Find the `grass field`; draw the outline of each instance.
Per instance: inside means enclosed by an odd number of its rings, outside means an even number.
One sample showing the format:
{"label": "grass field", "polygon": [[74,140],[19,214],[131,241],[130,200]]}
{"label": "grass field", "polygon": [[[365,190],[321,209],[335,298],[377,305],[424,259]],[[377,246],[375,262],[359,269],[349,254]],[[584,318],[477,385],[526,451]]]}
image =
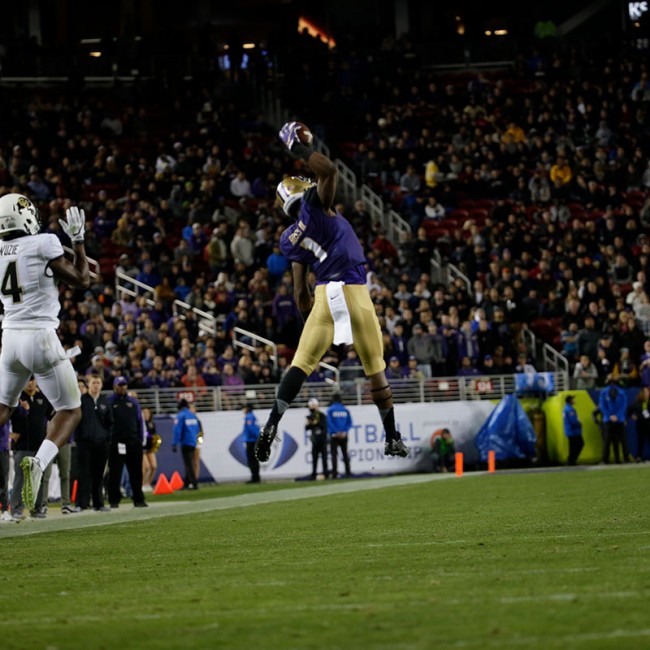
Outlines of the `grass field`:
{"label": "grass field", "polygon": [[[217,486],[192,494],[178,493],[166,499],[151,498],[152,507],[145,512],[126,506],[113,513],[89,513],[1,527],[0,649],[8,650],[198,648],[281,650],[333,649],[526,648],[650,648],[648,601],[650,594],[650,466],[583,471],[474,475],[440,481],[426,475],[332,483]],[[41,524],[66,528],[46,533]]]}

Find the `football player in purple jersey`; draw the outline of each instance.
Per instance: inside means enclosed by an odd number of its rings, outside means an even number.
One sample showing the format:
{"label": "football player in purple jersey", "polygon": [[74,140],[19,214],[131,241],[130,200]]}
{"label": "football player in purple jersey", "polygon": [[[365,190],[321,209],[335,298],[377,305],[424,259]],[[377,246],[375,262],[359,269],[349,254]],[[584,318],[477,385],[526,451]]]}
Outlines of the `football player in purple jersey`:
{"label": "football player in purple jersey", "polygon": [[[349,222],[341,215],[332,210],[338,172],[332,161],[305,144],[303,123],[292,122],[284,125],[278,135],[291,154],[305,161],[316,177],[316,182],[302,177],[287,177],[277,186],[277,196],[286,214],[296,220],[282,233],[280,244],[282,252],[291,263],[296,302],[306,322],[292,363],[281,381],[271,413],[257,440],[255,452],[260,463],[268,461],[279,421],[331,344],[353,344],[370,383],[373,401],[377,405],[386,434],[384,454],[405,457],[409,452],[396,428],[392,392],[386,378],[381,329],[366,284],[365,256],[358,238]],[[313,302],[307,279],[309,270],[313,270],[316,280]]]}

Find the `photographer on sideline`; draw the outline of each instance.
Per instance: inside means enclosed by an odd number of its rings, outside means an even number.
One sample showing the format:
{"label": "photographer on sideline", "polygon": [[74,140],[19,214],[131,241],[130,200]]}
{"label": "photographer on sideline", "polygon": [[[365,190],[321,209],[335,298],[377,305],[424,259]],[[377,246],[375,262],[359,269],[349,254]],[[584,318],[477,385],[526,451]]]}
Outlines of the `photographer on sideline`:
{"label": "photographer on sideline", "polygon": [[319,455],[322,459],[323,474],[325,478],[329,478],[328,462],[327,461],[328,450],[327,419],[325,414],[319,410],[319,401],[315,398],[311,398],[308,402],[309,413],[306,422],[305,429],[310,431],[312,446],[312,469],[311,480],[315,480],[317,475],[317,464]]}

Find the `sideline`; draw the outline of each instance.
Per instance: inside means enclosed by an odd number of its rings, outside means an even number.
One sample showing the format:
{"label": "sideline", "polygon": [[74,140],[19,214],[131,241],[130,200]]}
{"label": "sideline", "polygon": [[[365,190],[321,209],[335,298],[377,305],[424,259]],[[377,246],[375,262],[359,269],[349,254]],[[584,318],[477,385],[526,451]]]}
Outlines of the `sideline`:
{"label": "sideline", "polygon": [[[449,480],[458,478],[452,473],[444,474],[408,474],[342,482],[320,482],[316,485],[297,489],[293,488],[257,493],[253,492],[229,497],[218,497],[197,501],[181,501],[170,503],[149,503],[147,510],[126,505],[105,513],[90,511],[67,515],[59,515],[43,520],[32,520],[28,518],[18,523],[0,524],[0,539],[87,528],[144,521],[173,516],[179,516],[304,499],[425,483],[441,480]],[[650,464],[629,465],[586,466],[505,470],[499,470],[493,476],[527,473],[582,471],[599,471],[650,468]],[[487,471],[465,473],[461,479],[490,476]]]}

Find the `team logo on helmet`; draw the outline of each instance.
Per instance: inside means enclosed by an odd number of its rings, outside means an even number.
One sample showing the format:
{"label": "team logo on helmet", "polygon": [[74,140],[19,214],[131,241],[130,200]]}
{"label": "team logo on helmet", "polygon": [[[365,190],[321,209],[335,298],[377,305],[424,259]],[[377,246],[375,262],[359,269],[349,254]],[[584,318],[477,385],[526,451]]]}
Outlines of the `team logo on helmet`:
{"label": "team logo on helmet", "polygon": [[283,179],[277,186],[276,194],[278,201],[287,215],[290,215],[290,209],[296,202],[300,200],[306,190],[316,185],[316,183],[305,177],[293,176]]}
{"label": "team logo on helmet", "polygon": [[0,198],[0,239],[9,233],[19,231],[29,235],[34,235],[39,232],[41,226],[39,212],[30,199],[21,194],[11,193]]}
{"label": "team logo on helmet", "polygon": [[26,197],[22,196],[16,201],[16,205],[20,213],[22,210],[28,210],[33,207],[31,201]]}

